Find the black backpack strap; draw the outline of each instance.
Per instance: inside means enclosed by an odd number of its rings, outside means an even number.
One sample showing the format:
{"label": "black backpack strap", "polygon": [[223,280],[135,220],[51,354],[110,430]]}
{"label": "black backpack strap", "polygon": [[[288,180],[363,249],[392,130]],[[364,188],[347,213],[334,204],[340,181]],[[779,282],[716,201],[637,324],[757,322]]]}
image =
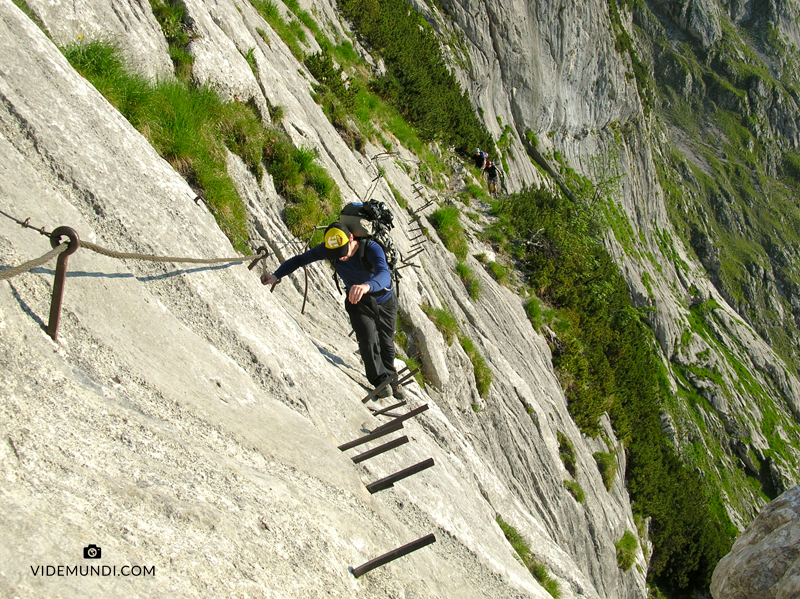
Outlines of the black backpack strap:
{"label": "black backpack strap", "polygon": [[337,290],[340,296],[342,294],[342,290],[340,284],[340,278],[336,270],[335,265],[336,264],[335,260],[330,260],[330,263],[333,269],[333,273],[332,277],[336,284]]}
{"label": "black backpack strap", "polygon": [[371,273],[374,273],[374,268],[366,257],[366,253],[367,245],[372,241],[368,238],[363,238],[359,240],[359,257],[362,265],[365,269]]}

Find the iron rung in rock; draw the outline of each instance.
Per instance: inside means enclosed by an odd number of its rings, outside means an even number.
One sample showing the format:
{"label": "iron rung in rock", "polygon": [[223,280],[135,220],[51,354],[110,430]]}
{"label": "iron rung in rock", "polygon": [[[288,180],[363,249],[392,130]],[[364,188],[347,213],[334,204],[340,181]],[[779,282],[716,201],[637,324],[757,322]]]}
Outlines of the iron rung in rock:
{"label": "iron rung in rock", "polygon": [[408,436],[402,436],[377,447],[371,450],[364,452],[353,457],[352,460],[355,463],[359,463],[409,442]]}
{"label": "iron rung in rock", "polygon": [[[404,422],[404,421],[416,416],[421,413],[428,409],[428,404],[423,405],[405,414],[399,416],[393,420],[387,423],[382,425],[374,430],[370,434],[374,435],[377,433],[382,433],[385,429],[389,429],[393,425]],[[390,429],[389,432],[393,432]]]}
{"label": "iron rung in rock", "polygon": [[393,487],[395,483],[424,470],[434,466],[434,461],[432,457],[421,462],[370,484],[365,488],[372,494],[385,489]]}
{"label": "iron rung in rock", "polygon": [[401,429],[403,425],[401,420],[396,419],[379,427],[367,435],[354,440],[337,447],[342,451],[345,451],[349,449],[381,437]]}
{"label": "iron rung in rock", "polygon": [[436,542],[436,538],[432,533],[426,536],[405,545],[367,562],[355,568],[350,568],[350,572],[357,578],[374,569],[406,555],[412,552]]}
{"label": "iron rung in rock", "polygon": [[404,400],[400,402],[379,410],[374,408],[369,408],[371,411],[373,416],[383,415],[392,410],[403,406],[408,403]]}

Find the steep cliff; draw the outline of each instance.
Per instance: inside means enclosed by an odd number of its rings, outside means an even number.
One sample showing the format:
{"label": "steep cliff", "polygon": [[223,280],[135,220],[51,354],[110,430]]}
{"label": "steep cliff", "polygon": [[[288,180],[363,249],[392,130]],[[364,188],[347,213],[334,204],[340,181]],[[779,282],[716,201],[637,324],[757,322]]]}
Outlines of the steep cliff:
{"label": "steep cliff", "polygon": [[[771,498],[796,483],[800,388],[797,377],[797,205],[798,91],[796,56],[798,6],[794,3],[725,6],[715,3],[592,3],[574,6],[445,2],[444,26],[463,31],[471,70],[462,74],[496,139],[503,132],[493,124],[508,124],[518,145],[508,145],[509,171],[524,172],[521,144],[538,163],[549,162],[557,170],[572,167],[598,184],[612,180],[607,244],[625,273],[633,299],[644,308],[661,347],[679,402],[666,408],[667,429],[685,458],[697,464],[726,498],[731,518],[741,528],[765,501],[752,482]],[[508,177],[511,190],[521,184]]]}

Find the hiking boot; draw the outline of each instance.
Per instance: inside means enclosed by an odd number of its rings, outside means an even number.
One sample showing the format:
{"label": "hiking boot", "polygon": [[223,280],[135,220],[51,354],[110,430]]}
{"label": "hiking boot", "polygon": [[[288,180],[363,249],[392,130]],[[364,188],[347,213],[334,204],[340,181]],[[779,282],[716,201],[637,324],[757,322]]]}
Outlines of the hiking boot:
{"label": "hiking boot", "polygon": [[398,399],[405,399],[405,392],[402,385],[401,386],[396,378],[391,384],[392,395]]}
{"label": "hiking boot", "polygon": [[377,393],[376,398],[379,399],[387,398],[392,396],[393,392],[393,391],[391,387],[387,385],[387,386],[382,389]]}

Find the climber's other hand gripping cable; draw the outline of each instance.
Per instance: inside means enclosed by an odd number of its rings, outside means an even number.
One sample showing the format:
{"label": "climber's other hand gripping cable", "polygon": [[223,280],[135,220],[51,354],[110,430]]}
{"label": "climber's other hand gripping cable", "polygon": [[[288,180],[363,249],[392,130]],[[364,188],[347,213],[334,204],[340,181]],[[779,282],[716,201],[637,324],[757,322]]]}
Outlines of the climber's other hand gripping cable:
{"label": "climber's other hand gripping cable", "polygon": [[264,273],[261,277],[261,281],[263,285],[275,285],[279,283],[281,279],[276,277],[274,274],[268,273]]}

